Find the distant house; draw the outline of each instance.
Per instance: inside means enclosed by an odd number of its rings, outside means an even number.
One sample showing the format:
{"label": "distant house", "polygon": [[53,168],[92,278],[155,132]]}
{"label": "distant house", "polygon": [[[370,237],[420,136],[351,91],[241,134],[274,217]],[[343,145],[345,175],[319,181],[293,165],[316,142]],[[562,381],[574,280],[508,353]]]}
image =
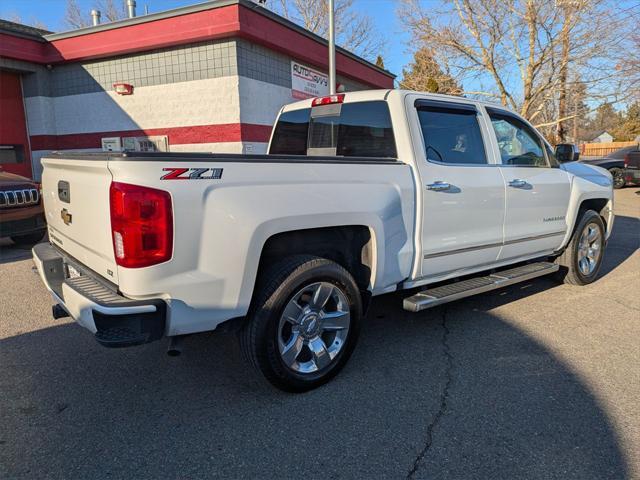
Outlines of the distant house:
{"label": "distant house", "polygon": [[608,143],[613,142],[614,138],[612,135],[605,131],[601,131],[592,139],[591,139],[589,143]]}

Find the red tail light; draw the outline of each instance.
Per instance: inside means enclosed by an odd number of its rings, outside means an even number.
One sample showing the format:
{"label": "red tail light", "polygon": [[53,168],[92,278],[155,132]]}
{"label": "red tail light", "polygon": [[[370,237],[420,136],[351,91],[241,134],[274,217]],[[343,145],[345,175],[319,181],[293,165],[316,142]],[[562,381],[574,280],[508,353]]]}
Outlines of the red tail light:
{"label": "red tail light", "polygon": [[173,245],[173,220],[171,198],[169,193],[162,190],[116,182],[112,182],[110,188],[110,210],[113,245],[116,263],[121,266],[131,268],[141,268],[164,262],[171,258]]}
{"label": "red tail light", "polygon": [[328,96],[314,98],[312,101],[312,107],[332,104],[343,103],[345,95],[343,94],[336,94]]}
{"label": "red tail light", "polygon": [[628,168],[629,164],[630,155],[629,154],[625,154],[624,159],[624,168]]}

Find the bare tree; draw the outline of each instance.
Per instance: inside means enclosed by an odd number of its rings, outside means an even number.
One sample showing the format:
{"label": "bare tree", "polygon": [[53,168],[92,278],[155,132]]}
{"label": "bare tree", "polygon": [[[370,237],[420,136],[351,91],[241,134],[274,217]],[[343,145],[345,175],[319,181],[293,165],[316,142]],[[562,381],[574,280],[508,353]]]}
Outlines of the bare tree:
{"label": "bare tree", "polygon": [[30,20],[23,20],[19,14],[14,12],[3,17],[10,22],[26,25],[48,32],[49,30],[46,24],[40,20],[35,17],[31,17]]}
{"label": "bare tree", "polygon": [[105,18],[110,22],[113,22],[128,17],[128,14],[124,0],[98,0],[95,4],[94,8],[100,11]]}
{"label": "bare tree", "polygon": [[[541,122],[544,127],[566,122],[575,116],[568,107],[567,93],[572,87],[569,74],[587,88],[587,96],[593,99],[618,101],[622,98],[621,77],[612,69],[611,52],[617,51],[620,40],[616,33],[625,17],[605,0],[462,0],[429,2],[427,9],[417,0],[401,0],[400,18],[412,30],[413,44],[420,48],[426,45],[451,67],[455,77],[463,80],[467,84],[491,86],[464,93],[498,98],[502,104],[511,107],[536,124],[553,110],[555,118]],[[566,127],[556,132],[565,137]]]}
{"label": "bare tree", "polygon": [[[383,38],[374,26],[372,18],[367,15],[357,12],[353,7],[353,0],[335,0],[336,43],[348,50],[352,51],[365,58],[374,61],[384,46]],[[324,38],[328,38],[328,0],[272,0],[267,5],[279,14]]]}
{"label": "bare tree", "polygon": [[67,5],[65,14],[64,18],[64,22],[66,26],[72,29],[76,29],[86,27],[91,25],[91,21],[90,17],[87,12],[83,13],[78,4],[76,0],[67,0]]}
{"label": "bare tree", "polygon": [[[92,21],[89,10],[85,11],[81,10],[76,0],[67,0],[67,6],[64,19],[65,25],[72,29],[87,27],[92,25]],[[113,22],[128,17],[124,0],[96,0],[93,4],[93,8],[100,11],[104,18],[109,22]]]}

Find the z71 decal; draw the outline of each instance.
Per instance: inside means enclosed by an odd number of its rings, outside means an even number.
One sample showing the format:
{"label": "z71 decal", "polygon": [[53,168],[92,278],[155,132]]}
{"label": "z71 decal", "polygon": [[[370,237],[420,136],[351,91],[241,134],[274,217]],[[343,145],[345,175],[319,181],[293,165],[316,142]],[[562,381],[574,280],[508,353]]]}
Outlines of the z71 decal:
{"label": "z71 decal", "polygon": [[185,180],[208,179],[221,179],[223,171],[223,168],[184,168],[163,168],[163,171],[169,172],[159,178],[162,180]]}

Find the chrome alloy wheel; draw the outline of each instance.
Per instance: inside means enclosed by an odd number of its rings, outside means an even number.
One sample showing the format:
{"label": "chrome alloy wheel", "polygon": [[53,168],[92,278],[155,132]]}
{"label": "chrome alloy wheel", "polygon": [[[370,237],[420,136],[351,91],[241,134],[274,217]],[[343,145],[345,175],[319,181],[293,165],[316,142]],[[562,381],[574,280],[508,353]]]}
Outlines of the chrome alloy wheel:
{"label": "chrome alloy wheel", "polygon": [[602,234],[597,224],[593,223],[589,223],[584,229],[581,235],[578,246],[578,266],[581,273],[586,276],[591,275],[597,267],[602,253]]}
{"label": "chrome alloy wheel", "polygon": [[278,345],[281,358],[285,365],[295,372],[304,374],[318,371],[330,365],[345,345],[350,325],[350,310],[346,295],[338,286],[327,282],[318,282],[306,286],[301,289],[289,300],[282,313],[278,328]]}

